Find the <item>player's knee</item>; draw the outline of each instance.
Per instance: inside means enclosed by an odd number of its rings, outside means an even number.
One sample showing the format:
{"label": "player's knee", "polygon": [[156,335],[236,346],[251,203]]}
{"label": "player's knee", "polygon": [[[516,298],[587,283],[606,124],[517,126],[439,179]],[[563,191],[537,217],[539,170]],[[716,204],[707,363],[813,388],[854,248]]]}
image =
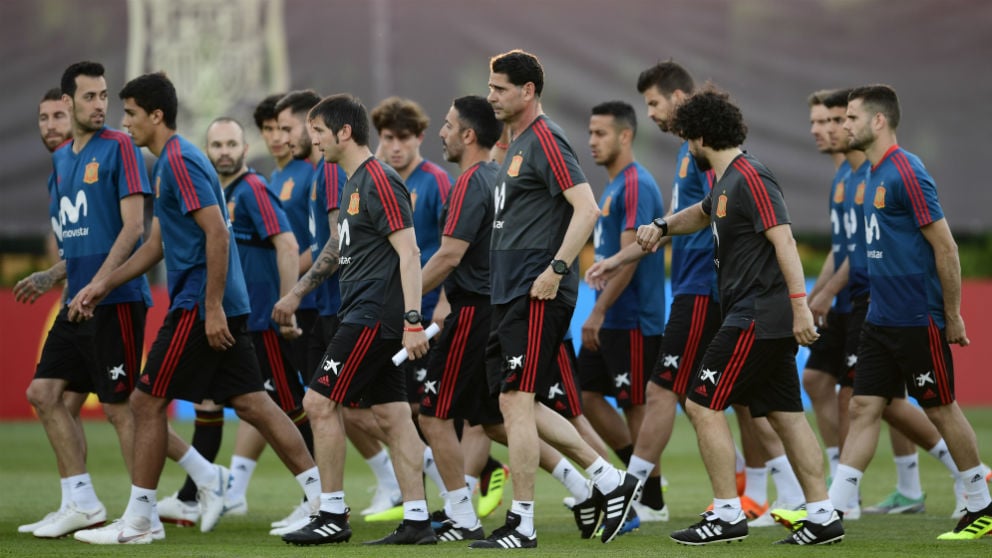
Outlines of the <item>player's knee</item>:
{"label": "player's knee", "polygon": [[35,380],[30,383],[26,392],[26,397],[28,401],[39,413],[44,412],[49,410],[61,401],[61,391],[51,382]]}

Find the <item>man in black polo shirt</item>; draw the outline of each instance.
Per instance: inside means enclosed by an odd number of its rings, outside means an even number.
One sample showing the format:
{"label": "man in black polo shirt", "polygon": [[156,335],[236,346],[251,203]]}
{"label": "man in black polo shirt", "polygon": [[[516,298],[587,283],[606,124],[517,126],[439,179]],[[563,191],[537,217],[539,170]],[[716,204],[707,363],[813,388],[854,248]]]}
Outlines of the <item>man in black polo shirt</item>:
{"label": "man in black polo shirt", "polygon": [[672,128],[686,141],[701,170],[714,169],[717,180],[709,196],[697,204],[638,229],[638,241],[645,250],[655,250],[664,234],[689,234],[710,225],[713,235],[723,323],[705,353],[698,373],[691,378],[685,407],[697,433],[700,452],[711,479],[714,494],[713,509],[704,513],[702,521],[670,535],[678,543],[693,545],[740,540],[748,535],[748,527],[735,486],[733,441],[723,411],[731,404],[746,404],[754,417],[766,416],[783,442],[805,493],[808,515],[781,544],[826,544],[840,541],[845,536],[841,521],[826,495],[820,449],[803,412],[795,360],[796,342],[807,346],[818,338],[804,290],[805,282],[782,192],[768,168],[739,148],[747,134],[740,111],[725,94],[708,89],[693,95],[676,109]]}

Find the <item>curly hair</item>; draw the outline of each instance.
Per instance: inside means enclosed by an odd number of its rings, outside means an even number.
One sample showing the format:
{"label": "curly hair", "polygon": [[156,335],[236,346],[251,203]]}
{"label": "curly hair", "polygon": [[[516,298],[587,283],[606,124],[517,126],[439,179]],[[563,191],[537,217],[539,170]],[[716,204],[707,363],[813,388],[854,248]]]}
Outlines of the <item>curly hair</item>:
{"label": "curly hair", "polygon": [[747,127],[744,123],[740,109],[730,101],[729,94],[710,87],[708,87],[692,95],[677,107],[673,115],[672,128],[680,137],[686,140],[702,138],[704,145],[718,151],[740,146],[747,137]]}

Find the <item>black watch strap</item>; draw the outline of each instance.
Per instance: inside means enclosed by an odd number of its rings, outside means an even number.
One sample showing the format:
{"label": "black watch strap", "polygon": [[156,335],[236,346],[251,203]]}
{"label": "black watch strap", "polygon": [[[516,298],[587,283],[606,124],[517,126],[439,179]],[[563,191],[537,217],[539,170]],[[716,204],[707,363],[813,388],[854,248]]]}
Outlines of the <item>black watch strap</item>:
{"label": "black watch strap", "polygon": [[662,236],[668,236],[669,227],[667,222],[662,216],[653,220],[652,223],[657,227],[661,229]]}

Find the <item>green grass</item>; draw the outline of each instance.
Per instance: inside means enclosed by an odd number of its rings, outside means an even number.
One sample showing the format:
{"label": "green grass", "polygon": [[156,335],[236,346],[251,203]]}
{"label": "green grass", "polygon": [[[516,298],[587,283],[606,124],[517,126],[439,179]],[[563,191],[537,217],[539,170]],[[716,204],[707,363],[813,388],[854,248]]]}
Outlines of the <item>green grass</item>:
{"label": "green grass", "polygon": [[[37,519],[57,506],[59,494],[54,458],[39,423],[1,423],[0,430],[0,544],[0,556],[161,556],[166,557],[305,556],[464,556],[465,544],[446,544],[424,549],[364,547],[359,542],[383,536],[396,525],[366,523],[356,515],[371,499],[372,474],[355,452],[349,453],[346,479],[348,502],[355,511],[352,543],[327,547],[294,548],[267,534],[269,523],[287,514],[300,494],[298,486],[269,449],[263,456],[248,491],[249,516],[224,518],[213,533],[202,534],[196,529],[181,529],[167,525],[167,539],[148,546],[121,548],[89,546],[70,539],[42,540],[16,533],[16,525]],[[675,435],[665,455],[665,473],[671,485],[666,497],[673,516],[669,523],[644,524],[639,532],[627,535],[608,545],[579,539],[569,512],[560,503],[566,491],[543,472],[537,486],[539,548],[529,555],[554,556],[722,556],[729,551],[736,557],[797,556],[861,557],[866,556],[992,556],[992,537],[965,543],[937,543],[935,537],[955,524],[948,516],[953,506],[951,481],[944,468],[926,453],[920,453],[921,475],[927,495],[928,514],[894,517],[867,517],[847,525],[848,535],[843,544],[821,548],[786,548],[770,546],[787,533],[781,528],[752,529],[750,537],[740,544],[693,548],[678,546],[667,537],[669,532],[692,523],[711,497],[707,478],[699,460],[690,424],[680,415]],[[121,513],[130,488],[111,427],[100,421],[85,424],[89,443],[89,467],[102,500],[114,518]],[[862,491],[865,506],[880,500],[894,487],[895,476],[886,436],[866,476]],[[984,461],[992,462],[992,409],[968,409],[968,415],[985,450]],[[178,489],[183,474],[177,465],[168,462],[160,486],[160,497]],[[220,461],[227,464],[233,446],[235,423],[228,421]],[[509,491],[502,507],[484,522],[487,531],[500,525],[509,499]],[[432,508],[441,507],[434,486],[427,483]],[[188,423],[178,423],[179,433],[188,436],[193,427]],[[495,448],[497,457],[505,457],[505,448]]]}

